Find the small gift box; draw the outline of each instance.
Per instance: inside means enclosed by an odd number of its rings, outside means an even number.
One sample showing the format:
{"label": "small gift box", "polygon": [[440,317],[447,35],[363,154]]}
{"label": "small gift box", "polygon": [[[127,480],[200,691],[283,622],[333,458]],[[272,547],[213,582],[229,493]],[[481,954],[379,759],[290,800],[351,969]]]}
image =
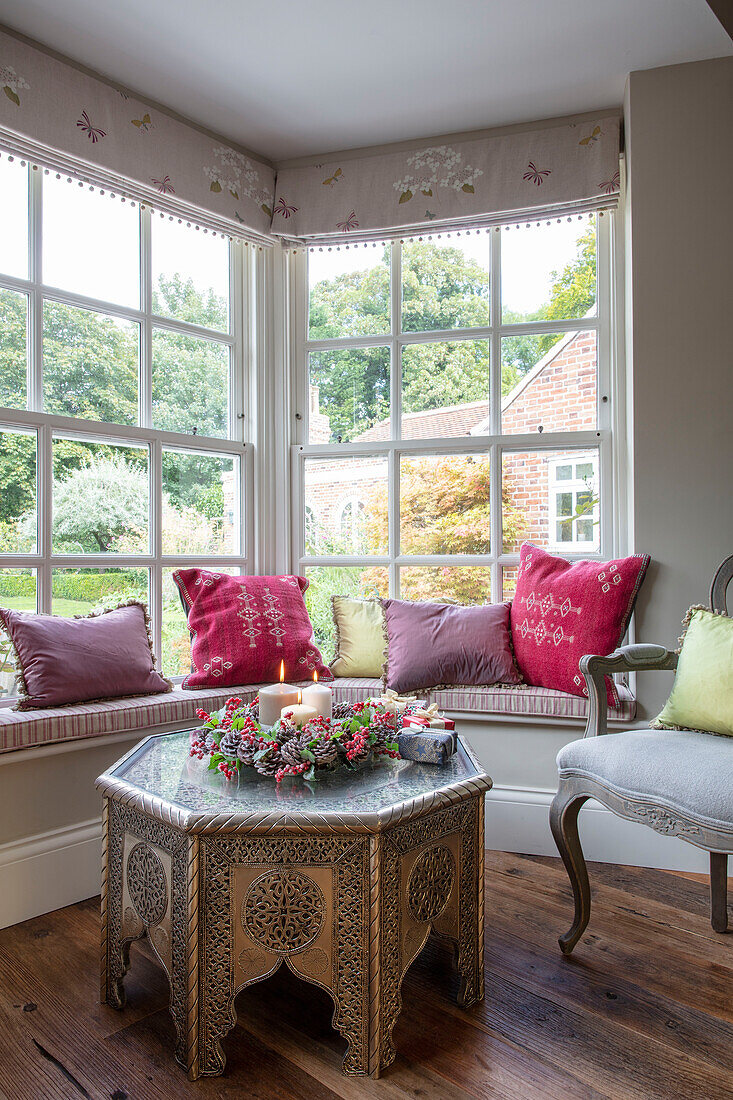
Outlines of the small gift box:
{"label": "small gift box", "polygon": [[412,729],[404,729],[398,736],[398,747],[400,756],[404,759],[425,763],[438,764],[443,764],[455,753],[455,734],[448,732],[425,730],[416,727]]}
{"label": "small gift box", "polygon": [[456,730],[454,721],[439,714],[436,704],[432,704],[428,707],[418,707],[414,709],[408,714],[403,716],[403,726],[407,727],[411,725],[434,729]]}

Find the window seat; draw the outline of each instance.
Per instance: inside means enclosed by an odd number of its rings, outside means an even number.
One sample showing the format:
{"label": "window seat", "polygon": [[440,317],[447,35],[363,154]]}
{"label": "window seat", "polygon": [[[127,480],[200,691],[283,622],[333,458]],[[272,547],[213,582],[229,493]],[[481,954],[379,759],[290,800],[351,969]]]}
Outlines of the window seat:
{"label": "window seat", "polygon": [[[40,745],[96,737],[101,735],[139,732],[142,738],[149,729],[161,727],[180,728],[196,724],[196,709],[218,709],[230,696],[239,696],[247,702],[255,696],[261,685],[249,685],[241,687],[210,688],[199,690],[184,690],[179,687],[164,695],[126,698],[99,703],[87,703],[58,708],[17,712],[9,708],[0,708],[0,754]],[[421,697],[452,714],[466,713],[482,717],[501,716],[560,719],[584,719],[587,715],[588,703],[586,699],[551,689],[525,686],[509,688],[459,686],[448,689],[421,693]],[[331,683],[336,701],[355,702],[381,692],[381,681],[369,678],[338,678]],[[633,721],[637,703],[628,687],[618,684],[621,706],[609,712],[611,720]]]}

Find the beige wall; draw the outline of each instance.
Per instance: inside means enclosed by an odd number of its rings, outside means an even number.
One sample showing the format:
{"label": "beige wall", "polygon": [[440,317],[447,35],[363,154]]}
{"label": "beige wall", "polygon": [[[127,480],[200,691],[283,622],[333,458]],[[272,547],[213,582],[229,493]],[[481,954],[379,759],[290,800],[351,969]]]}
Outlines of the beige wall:
{"label": "beige wall", "polygon": [[[630,73],[627,85],[625,112],[628,188],[626,260],[627,350],[633,430],[632,548],[650,553],[654,563],[641,593],[637,611],[636,638],[676,646],[682,616],[690,604],[707,602],[709,582],[716,565],[733,551],[733,512],[730,474],[733,469],[733,159],[733,57]],[[641,674],[637,687],[644,714],[655,714],[668,692],[671,674]]]}

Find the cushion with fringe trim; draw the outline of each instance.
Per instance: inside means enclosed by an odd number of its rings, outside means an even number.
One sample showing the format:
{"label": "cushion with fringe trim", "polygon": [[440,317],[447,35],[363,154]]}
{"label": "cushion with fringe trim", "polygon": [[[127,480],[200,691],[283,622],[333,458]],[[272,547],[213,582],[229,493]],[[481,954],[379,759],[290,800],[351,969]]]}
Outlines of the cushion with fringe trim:
{"label": "cushion with fringe trim", "polygon": [[691,607],[683,621],[686,628],[680,640],[679,658],[672,691],[661,712],[651,725],[655,728],[682,729],[728,736],[733,736],[733,619],[703,607]]}
{"label": "cushion with fringe trim", "polygon": [[499,682],[516,685],[521,679],[514,662],[509,632],[509,607],[508,603],[461,606],[424,601],[407,601],[388,599],[382,601],[388,645],[384,674],[385,687],[403,694],[441,685],[487,685]]}
{"label": "cushion with fringe trim", "polygon": [[71,618],[0,609],[0,623],[10,638],[16,657],[16,673],[19,701],[14,709],[19,711],[86,702],[97,702],[129,696],[152,695],[171,691],[172,683],[156,672],[147,605],[138,601],[130,601],[109,609]]}
{"label": "cushion with fringe trim", "polygon": [[192,671],[183,681],[183,688],[191,688],[273,682],[278,679],[282,661],[285,679],[300,681],[311,679],[316,672],[319,679],[331,681],[333,675],[321,658],[303,596],[308,586],[307,578],[293,575],[268,576],[240,575],[233,576],[213,571],[192,568],[174,570],[173,577],[187,613],[189,631],[192,639]]}
{"label": "cushion with fringe trim", "polygon": [[[650,560],[649,555],[637,555],[605,562],[588,560],[568,561],[530,543],[523,543],[520,549],[520,562],[511,612],[512,641],[519,669],[527,683],[587,697],[585,680],[579,669],[580,657],[589,654],[607,656],[621,643]],[[608,704],[613,707],[619,706],[618,691],[610,677],[606,677]]]}

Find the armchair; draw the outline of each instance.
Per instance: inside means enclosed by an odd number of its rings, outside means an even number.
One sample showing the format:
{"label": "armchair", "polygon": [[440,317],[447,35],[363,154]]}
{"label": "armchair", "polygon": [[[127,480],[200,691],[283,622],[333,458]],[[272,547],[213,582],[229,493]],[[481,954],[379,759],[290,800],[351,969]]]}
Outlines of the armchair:
{"label": "armchair", "polygon": [[[653,643],[623,646],[608,656],[584,655],[579,665],[588,685],[589,713],[584,738],[565,745],[558,755],[559,786],[550,811],[550,827],[569,876],[574,895],[575,915],[571,929],[558,939],[563,954],[570,954],[589,923],[591,902],[589,881],[578,830],[578,812],[588,799],[593,797],[620,817],[645,824],[661,834],[678,837],[710,853],[711,925],[719,934],[727,930],[727,862],[733,846],[733,738],[687,730],[636,729],[608,735],[605,675],[621,672],[677,668],[677,654]],[[710,595],[710,608],[728,615],[725,592],[733,576],[733,555],[722,562],[713,579]]]}

